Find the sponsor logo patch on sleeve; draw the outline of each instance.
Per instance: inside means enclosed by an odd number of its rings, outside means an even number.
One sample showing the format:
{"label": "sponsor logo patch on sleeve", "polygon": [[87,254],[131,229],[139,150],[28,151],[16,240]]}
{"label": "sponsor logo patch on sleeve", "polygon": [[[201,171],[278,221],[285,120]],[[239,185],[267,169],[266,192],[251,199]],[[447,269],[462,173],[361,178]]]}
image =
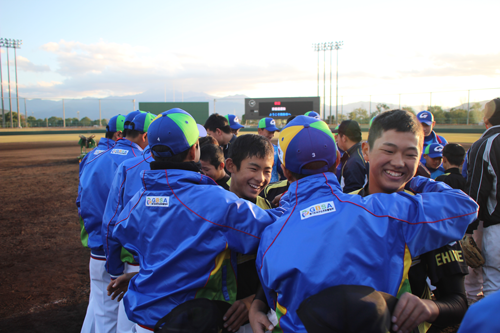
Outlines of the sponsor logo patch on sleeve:
{"label": "sponsor logo patch on sleeve", "polygon": [[316,204],[300,211],[301,220],[302,220],[315,216],[322,215],[336,211],[333,201],[328,201],[330,202],[327,202]]}
{"label": "sponsor logo patch on sleeve", "polygon": [[128,150],[120,149],[113,149],[111,152],[111,154],[123,155],[127,155],[129,151]]}
{"label": "sponsor logo patch on sleeve", "polygon": [[146,196],[146,206],[153,207],[169,207],[169,196]]}

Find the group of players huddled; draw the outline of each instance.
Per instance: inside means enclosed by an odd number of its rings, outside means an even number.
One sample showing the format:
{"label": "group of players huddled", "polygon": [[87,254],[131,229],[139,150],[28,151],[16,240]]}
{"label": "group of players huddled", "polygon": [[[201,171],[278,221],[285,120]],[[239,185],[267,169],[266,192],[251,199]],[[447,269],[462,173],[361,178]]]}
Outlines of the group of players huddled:
{"label": "group of players huddled", "polygon": [[[435,332],[463,321],[459,332],[485,332],[499,324],[499,319],[491,318],[488,323],[467,317],[476,308],[475,319],[500,308],[498,293],[485,287],[486,298],[469,310],[464,280],[469,271],[459,242],[481,214],[483,207],[479,197],[466,191],[477,165],[472,162],[463,164],[464,177],[460,171],[466,155],[462,145],[450,143],[433,131],[435,123],[431,112],[425,111],[415,114],[400,109],[379,113],[370,123],[368,139],[363,141],[360,125],[354,120],[345,120],[332,131],[315,111],[289,119],[280,131],[273,118],[262,118],[258,124],[258,134],[238,134],[242,126],[236,116],[212,114],[201,127],[186,110],[175,108],[156,115],[141,110],[109,119],[105,138],[81,160],[77,205],[80,218],[82,244],[90,249],[90,296],[82,332],[314,332]],[[492,130],[500,132],[500,100],[494,100],[485,107],[486,136]],[[467,156],[477,159],[473,146]],[[271,144],[277,133],[277,145]]]}

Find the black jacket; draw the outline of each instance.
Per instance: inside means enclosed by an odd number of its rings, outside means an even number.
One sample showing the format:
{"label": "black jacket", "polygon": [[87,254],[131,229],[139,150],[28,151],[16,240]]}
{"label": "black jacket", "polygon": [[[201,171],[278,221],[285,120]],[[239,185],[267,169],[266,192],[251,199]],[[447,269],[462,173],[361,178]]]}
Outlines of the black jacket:
{"label": "black jacket", "polygon": [[368,168],[368,163],[364,160],[362,152],[361,142],[354,145],[349,149],[345,151],[341,159],[341,171],[340,176],[338,179],[344,193],[349,193],[364,187],[367,182]]}
{"label": "black jacket", "polygon": [[454,167],[455,168],[450,168],[446,170],[445,169],[445,174],[439,176],[434,180],[438,181],[442,181],[449,185],[451,187],[455,189],[459,189],[463,191],[465,191],[466,180],[465,179],[461,174],[458,168]]}
{"label": "black jacket", "polygon": [[[498,203],[500,200],[499,186],[500,166],[500,124],[490,128],[482,135],[480,139],[473,144],[469,150],[467,170],[467,179],[465,192],[471,196],[480,206],[478,219],[483,221],[485,227],[498,224],[500,223],[500,208]],[[474,223],[469,226],[468,233],[477,228],[477,223]]]}

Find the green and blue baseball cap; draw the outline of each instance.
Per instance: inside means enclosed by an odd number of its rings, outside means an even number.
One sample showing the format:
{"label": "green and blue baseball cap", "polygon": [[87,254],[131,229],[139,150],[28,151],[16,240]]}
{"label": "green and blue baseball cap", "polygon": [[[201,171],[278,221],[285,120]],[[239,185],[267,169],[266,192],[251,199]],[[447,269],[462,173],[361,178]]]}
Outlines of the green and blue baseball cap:
{"label": "green and blue baseball cap", "polygon": [[314,111],[309,111],[304,114],[304,115],[309,117],[313,117],[314,118],[322,120],[321,119],[320,114]]}
{"label": "green and blue baseball cap", "polygon": [[[316,118],[305,116],[298,116],[284,127],[280,133],[278,140],[278,153],[281,163],[289,170],[297,174],[310,175],[325,172],[335,165],[337,153],[337,149],[334,137],[331,131],[326,123]],[[322,161],[327,164],[323,167],[315,170],[303,169],[306,164],[313,162],[318,162]]]}
{"label": "green and blue baseball cap", "polygon": [[156,115],[148,112],[142,112],[137,115],[134,118],[129,125],[130,129],[145,133],[146,132],[147,132],[150,125],[153,120],[155,119]]}
{"label": "green and blue baseball cap", "polygon": [[122,131],[124,130],[125,116],[118,114],[110,119],[107,126],[106,127],[106,131],[109,132],[115,132]]}
{"label": "green and blue baseball cap", "polygon": [[149,146],[152,148],[156,146],[165,146],[169,147],[171,151],[167,152],[157,152],[152,149],[152,154],[156,156],[167,157],[175,155],[185,151],[195,144],[198,140],[199,136],[199,132],[197,124],[193,117],[190,114],[183,110],[178,108],[174,108],[158,115],[150,124],[148,131]]}
{"label": "green and blue baseball cap", "polygon": [[442,154],[443,147],[444,148],[441,144],[437,143],[433,143],[431,144],[430,144],[425,148],[424,153],[425,154],[432,158],[440,157],[444,156]]}
{"label": "green and blue baseball cap", "polygon": [[229,114],[224,117],[228,120],[228,121],[230,128],[236,130],[242,128],[244,128],[244,126],[240,124],[238,117],[235,115]]}
{"label": "green and blue baseball cap", "polygon": [[278,131],[280,130],[276,127],[276,123],[274,119],[269,117],[268,117],[260,119],[258,124],[258,128],[267,130],[270,132]]}
{"label": "green and blue baseball cap", "polygon": [[417,114],[417,118],[420,122],[425,124],[429,126],[432,126],[432,124],[434,121],[434,117],[432,113],[428,111],[422,111]]}
{"label": "green and blue baseball cap", "polygon": [[137,111],[133,111],[126,115],[125,120],[124,129],[132,129],[131,125],[130,124],[137,115],[141,113],[145,113],[145,111],[135,110]]}

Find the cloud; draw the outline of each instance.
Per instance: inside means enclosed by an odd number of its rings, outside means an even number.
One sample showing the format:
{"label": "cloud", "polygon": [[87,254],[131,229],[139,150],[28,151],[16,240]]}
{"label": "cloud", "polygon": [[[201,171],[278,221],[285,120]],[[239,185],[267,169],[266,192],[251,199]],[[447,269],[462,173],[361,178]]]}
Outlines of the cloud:
{"label": "cloud", "polygon": [[18,55],[17,60],[17,64],[19,69],[30,72],[50,72],[50,67],[47,65],[36,65],[26,58]]}
{"label": "cloud", "polygon": [[200,56],[186,53],[173,53],[156,54],[145,48],[126,44],[108,43],[103,41],[93,44],[86,44],[61,40],[58,44],[53,42],[43,45],[42,49],[56,56],[57,65],[54,71],[63,77],[61,84],[55,84],[51,86],[29,85],[23,90],[24,94],[40,97],[90,97],[123,96],[137,94],[150,90],[163,90],[166,84],[170,95],[173,88],[177,91],[197,91],[216,95],[221,93],[250,90],[262,84],[311,80],[310,74],[300,68],[284,63],[271,63],[265,64],[240,62],[229,64],[223,63],[215,64]]}
{"label": "cloud", "polygon": [[414,69],[410,71],[404,70],[397,71],[402,76],[425,77],[452,77],[475,76],[480,76],[495,77],[500,75],[500,53],[494,53],[490,54],[442,54],[430,55],[428,58],[430,65],[421,69]]}

